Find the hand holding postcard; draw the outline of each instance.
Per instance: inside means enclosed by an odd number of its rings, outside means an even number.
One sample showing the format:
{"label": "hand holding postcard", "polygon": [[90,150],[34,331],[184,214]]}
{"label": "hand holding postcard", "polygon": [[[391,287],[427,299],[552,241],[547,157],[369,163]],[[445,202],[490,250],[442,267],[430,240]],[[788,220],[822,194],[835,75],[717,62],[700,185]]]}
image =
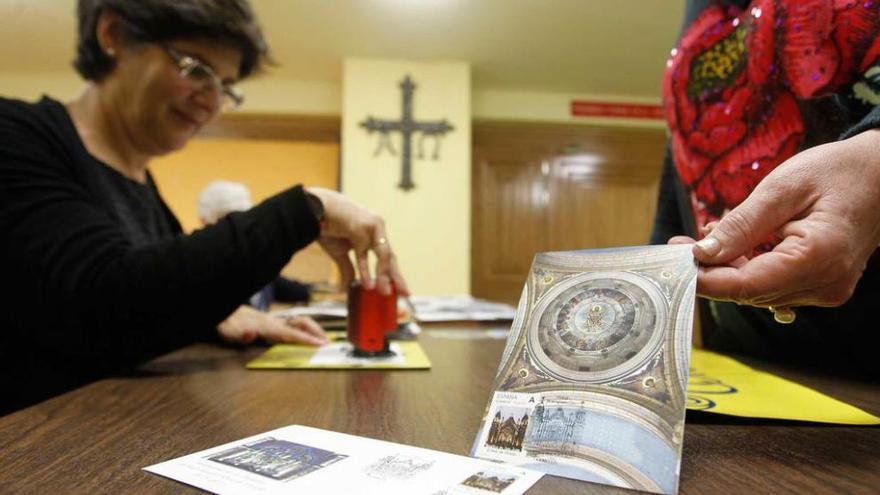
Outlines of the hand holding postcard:
{"label": "hand holding postcard", "polygon": [[589,251],[538,253],[526,282],[488,405],[471,454],[476,457],[500,461],[565,477],[659,493],[676,493],[678,485],[697,271],[689,246],[655,246]]}

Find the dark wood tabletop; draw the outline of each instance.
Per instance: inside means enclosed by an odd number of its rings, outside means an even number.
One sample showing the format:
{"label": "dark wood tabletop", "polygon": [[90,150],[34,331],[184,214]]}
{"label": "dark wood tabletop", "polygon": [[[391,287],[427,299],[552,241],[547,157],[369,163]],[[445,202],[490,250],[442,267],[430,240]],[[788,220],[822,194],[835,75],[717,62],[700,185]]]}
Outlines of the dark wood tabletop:
{"label": "dark wood tabletop", "polygon": [[[429,329],[419,338],[433,365],[430,370],[358,371],[249,371],[243,366],[265,348],[224,348],[207,344],[194,345],[154,360],[134,375],[102,380],[37,405],[0,418],[0,493],[199,493],[194,488],[142,471],[142,467],[284,426],[298,424],[464,455],[470,451],[503,349],[504,340],[488,339],[463,340]],[[714,415],[689,413],[684,442],[680,494],[722,493],[880,493],[880,428],[734,419]],[[880,415],[880,384],[811,374],[774,367],[778,373]],[[528,493],[546,494],[633,493],[626,490],[546,476]]]}

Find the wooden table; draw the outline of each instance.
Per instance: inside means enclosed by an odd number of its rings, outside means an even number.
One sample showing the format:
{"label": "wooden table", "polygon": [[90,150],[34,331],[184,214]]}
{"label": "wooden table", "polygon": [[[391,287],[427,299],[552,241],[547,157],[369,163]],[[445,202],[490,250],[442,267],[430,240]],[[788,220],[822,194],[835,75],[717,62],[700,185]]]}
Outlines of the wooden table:
{"label": "wooden table", "polygon": [[[434,366],[428,371],[246,371],[244,364],[264,349],[254,347],[243,350],[201,344],[153,360],[136,375],[103,380],[0,419],[0,493],[198,493],[193,488],[141,471],[142,467],[283,426],[299,424],[465,455],[469,453],[504,345],[504,340],[454,340],[428,330],[420,339]],[[705,414],[688,416],[681,473],[681,493],[877,493],[880,488],[880,428],[832,426],[725,419]],[[880,413],[880,385],[786,371],[782,374],[875,413]],[[529,493],[540,494],[633,493],[625,490],[546,476]]]}

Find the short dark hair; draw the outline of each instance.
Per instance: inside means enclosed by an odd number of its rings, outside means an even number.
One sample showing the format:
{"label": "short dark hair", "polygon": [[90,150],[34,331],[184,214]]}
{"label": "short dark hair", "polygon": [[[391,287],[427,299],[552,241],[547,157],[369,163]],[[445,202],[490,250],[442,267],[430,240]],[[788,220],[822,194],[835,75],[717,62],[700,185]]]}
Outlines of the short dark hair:
{"label": "short dark hair", "polygon": [[177,39],[208,39],[229,45],[240,50],[242,57],[238,76],[242,79],[260,70],[263,63],[268,60],[268,48],[248,0],[78,0],[78,37],[76,58],[73,65],[86,80],[99,81],[113,70],[114,60],[104,53],[97,40],[96,28],[99,17],[105,11],[110,11],[118,15],[122,21],[122,35],[130,42],[159,42]]}

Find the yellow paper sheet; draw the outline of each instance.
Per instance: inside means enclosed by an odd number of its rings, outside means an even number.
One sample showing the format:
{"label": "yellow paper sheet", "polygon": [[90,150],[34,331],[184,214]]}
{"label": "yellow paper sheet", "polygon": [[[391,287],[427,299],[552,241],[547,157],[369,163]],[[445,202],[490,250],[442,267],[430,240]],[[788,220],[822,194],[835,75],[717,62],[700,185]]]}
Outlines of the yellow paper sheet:
{"label": "yellow paper sheet", "polygon": [[745,417],[797,420],[826,423],[858,425],[880,425],[880,419],[862,410],[806,387],[771,374],[753,369],[729,357],[699,349],[693,349],[688,390],[688,409]]}
{"label": "yellow paper sheet", "polygon": [[342,364],[335,365],[325,364],[314,364],[310,362],[315,353],[317,348],[309,346],[284,344],[277,344],[247,364],[247,369],[427,369],[431,368],[431,363],[418,342],[410,341],[397,341],[396,345],[404,359],[402,363],[393,363],[378,361],[374,363]]}

